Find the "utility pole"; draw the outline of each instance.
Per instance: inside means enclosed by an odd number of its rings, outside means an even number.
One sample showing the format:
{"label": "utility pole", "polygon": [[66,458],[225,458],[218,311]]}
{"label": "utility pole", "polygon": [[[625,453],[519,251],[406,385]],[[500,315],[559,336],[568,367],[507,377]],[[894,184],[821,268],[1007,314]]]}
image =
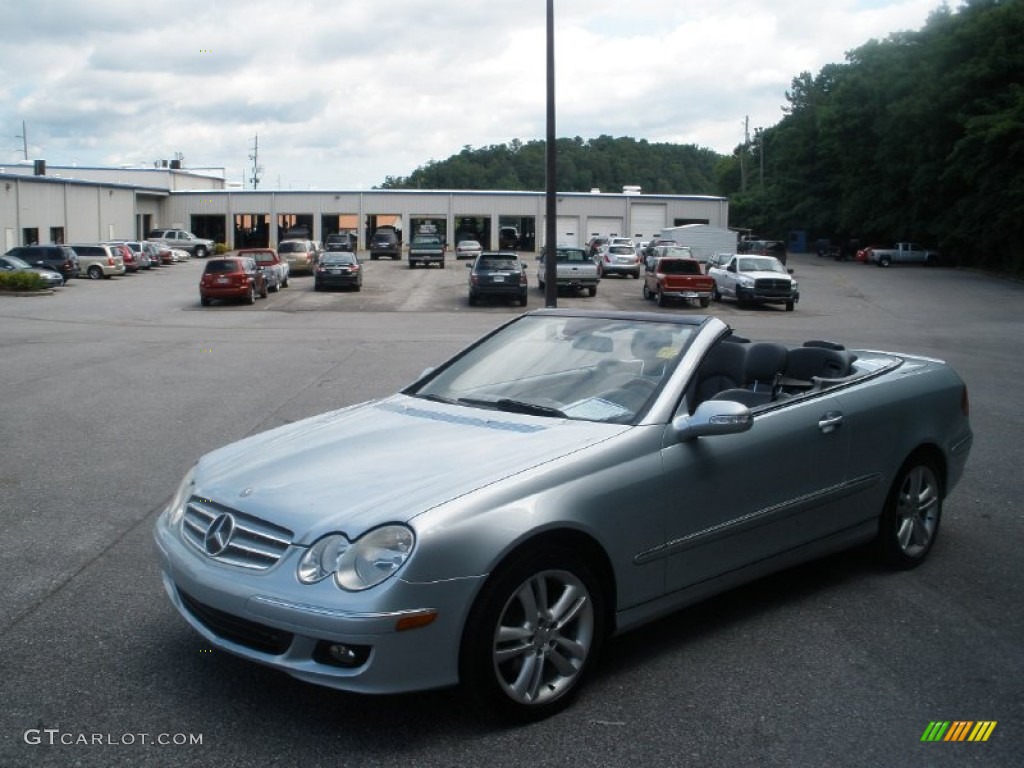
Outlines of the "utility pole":
{"label": "utility pole", "polygon": [[746,167],[745,158],[749,145],[749,116],[746,116],[744,122],[744,141],[740,153],[741,187],[741,192],[746,192]]}
{"label": "utility pole", "polygon": [[258,164],[258,133],[254,138],[254,144],[249,158],[252,162],[252,174],[250,180],[253,190],[257,189],[260,179],[259,177],[263,170],[263,167]]}

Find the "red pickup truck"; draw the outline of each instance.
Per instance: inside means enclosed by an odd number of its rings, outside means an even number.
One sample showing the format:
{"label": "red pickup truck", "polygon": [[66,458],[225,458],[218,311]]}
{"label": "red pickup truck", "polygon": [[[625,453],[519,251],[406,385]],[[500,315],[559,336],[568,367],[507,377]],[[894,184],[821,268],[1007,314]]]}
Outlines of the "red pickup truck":
{"label": "red pickup truck", "polygon": [[670,300],[679,300],[687,302],[698,301],[701,307],[708,307],[714,290],[714,279],[703,272],[699,262],[692,258],[668,255],[649,258],[646,262],[643,289],[644,299],[656,299],[659,306],[666,306]]}

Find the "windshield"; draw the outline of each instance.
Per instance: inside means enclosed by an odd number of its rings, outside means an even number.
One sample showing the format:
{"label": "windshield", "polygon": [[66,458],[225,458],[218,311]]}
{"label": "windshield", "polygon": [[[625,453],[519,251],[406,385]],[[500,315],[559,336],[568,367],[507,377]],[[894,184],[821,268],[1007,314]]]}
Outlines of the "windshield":
{"label": "windshield", "polygon": [[694,326],[631,319],[530,315],[508,325],[452,361],[421,385],[408,389],[406,394],[476,407],[565,418],[616,423],[633,423],[644,413],[690,343]]}
{"label": "windshield", "polygon": [[484,257],[479,259],[476,269],[483,270],[518,270],[520,262],[514,257]]}
{"label": "windshield", "polygon": [[746,257],[738,260],[738,269],[742,272],[763,271],[778,272],[783,274],[787,274],[785,267],[774,257]]}
{"label": "windshield", "polygon": [[580,249],[570,248],[558,248],[556,251],[556,258],[558,262],[580,262],[591,261],[584,250]]}
{"label": "windshield", "polygon": [[350,265],[356,263],[355,255],[347,252],[333,252],[328,254],[321,259],[321,264],[326,265]]}
{"label": "windshield", "polygon": [[3,258],[6,263],[17,269],[31,269],[31,266],[26,262],[15,256],[5,256]]}
{"label": "windshield", "polygon": [[698,275],[702,274],[699,264],[695,260],[687,259],[680,259],[664,258],[659,261],[657,269],[664,274],[683,275]]}

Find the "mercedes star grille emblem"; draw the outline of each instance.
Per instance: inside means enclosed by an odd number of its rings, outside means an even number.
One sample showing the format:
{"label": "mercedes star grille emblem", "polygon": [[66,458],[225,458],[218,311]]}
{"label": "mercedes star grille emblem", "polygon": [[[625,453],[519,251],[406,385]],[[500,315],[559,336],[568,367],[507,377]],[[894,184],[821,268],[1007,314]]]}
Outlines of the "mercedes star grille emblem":
{"label": "mercedes star grille emblem", "polygon": [[204,537],[204,548],[209,555],[215,557],[223,553],[228,547],[234,531],[235,524],[231,515],[225,513],[218,516],[210,526]]}

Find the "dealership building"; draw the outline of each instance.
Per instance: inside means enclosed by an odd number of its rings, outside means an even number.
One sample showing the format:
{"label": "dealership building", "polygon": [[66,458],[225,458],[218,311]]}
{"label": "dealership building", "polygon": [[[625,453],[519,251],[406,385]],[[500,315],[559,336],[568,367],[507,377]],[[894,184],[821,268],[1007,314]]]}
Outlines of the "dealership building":
{"label": "dealership building", "polygon": [[[184,169],[173,161],[163,168],[46,167],[42,160],[29,163],[0,166],[0,225],[4,251],[19,245],[141,239],[153,228],[182,228],[232,248],[274,245],[291,236],[323,241],[332,232],[353,231],[363,249],[375,228],[389,224],[403,233],[415,233],[426,225],[453,243],[460,239],[478,239],[487,249],[499,248],[499,237],[514,230],[519,250],[535,250],[545,231],[545,193],[539,192],[440,190],[246,190],[231,187],[220,169]],[[622,192],[559,193],[557,199],[557,229],[559,245],[583,245],[594,235],[622,235],[645,241],[668,227],[702,223],[725,230],[728,226],[728,199],[716,196],[643,194],[638,187],[625,187]]]}

